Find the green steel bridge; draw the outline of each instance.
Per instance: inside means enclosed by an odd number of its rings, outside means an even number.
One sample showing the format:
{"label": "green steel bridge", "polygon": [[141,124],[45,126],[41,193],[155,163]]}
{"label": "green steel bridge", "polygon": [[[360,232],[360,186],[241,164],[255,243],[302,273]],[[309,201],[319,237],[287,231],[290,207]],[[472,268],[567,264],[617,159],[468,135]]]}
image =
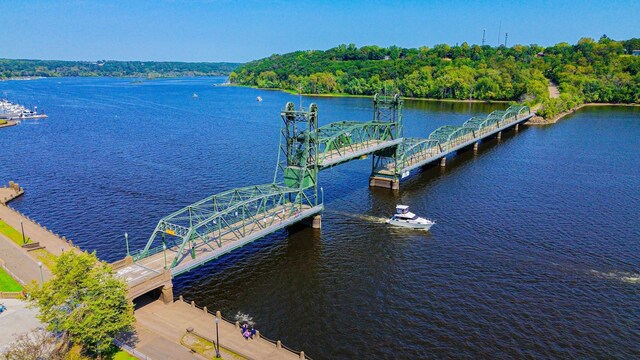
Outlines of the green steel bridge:
{"label": "green steel bridge", "polygon": [[494,111],[486,117],[473,117],[461,126],[443,126],[431,133],[428,138],[404,138],[402,124],[402,101],[398,95],[390,97],[375,95],[373,101],[372,121],[341,121],[318,127],[318,108],[314,103],[307,108],[296,109],[294,103],[288,102],[281,114],[282,121],[280,149],[275,173],[271,183],[234,189],[210,196],[160,219],[144,248],[131,252],[127,243],[127,257],[113,264],[119,275],[128,281],[130,299],[160,288],[165,297],[172,300],[171,278],[178,275],[283,228],[302,222],[320,229],[323,207],[323,191],[318,186],[318,175],[321,170],[372,155],[372,172],[369,185],[398,189],[400,179],[407,177],[412,170],[439,160],[442,166],[447,156],[472,145],[476,147],[479,141],[495,135],[501,136],[502,131],[526,121],[533,115],[527,106],[511,106],[505,111]]}
{"label": "green steel bridge", "polygon": [[504,111],[494,111],[485,117],[476,116],[468,120],[461,126],[445,125],[435,130],[426,138],[404,138],[399,147],[394,151],[374,154],[373,168],[370,182],[371,186],[387,187],[398,190],[400,179],[408,177],[411,171],[439,160],[442,167],[446,165],[446,157],[472,145],[476,151],[479,143],[485,139],[495,136],[501,138],[502,131],[512,128],[518,128],[520,124],[525,122],[535,115],[527,106],[512,105]]}

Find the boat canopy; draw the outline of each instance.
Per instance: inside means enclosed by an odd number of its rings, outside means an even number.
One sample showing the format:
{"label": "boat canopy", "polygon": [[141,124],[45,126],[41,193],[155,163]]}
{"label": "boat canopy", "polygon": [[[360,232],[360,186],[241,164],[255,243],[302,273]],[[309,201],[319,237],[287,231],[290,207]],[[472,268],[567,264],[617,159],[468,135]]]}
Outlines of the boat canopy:
{"label": "boat canopy", "polygon": [[408,212],[409,206],[405,205],[397,205],[396,208],[396,213],[398,214],[402,214]]}

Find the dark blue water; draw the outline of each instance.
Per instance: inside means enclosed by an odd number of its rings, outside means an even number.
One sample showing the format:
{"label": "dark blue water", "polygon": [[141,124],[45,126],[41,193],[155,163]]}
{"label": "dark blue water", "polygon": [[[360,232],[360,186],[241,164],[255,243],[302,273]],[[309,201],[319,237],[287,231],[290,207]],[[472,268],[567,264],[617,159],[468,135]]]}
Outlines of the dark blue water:
{"label": "dark blue water", "polygon": [[[549,128],[525,128],[482,145],[478,153],[468,152],[448,161],[446,169],[432,168],[413,173],[397,193],[368,187],[370,159],[342,165],[320,174],[326,202],[322,231],[305,228],[282,231],[175,279],[175,292],[232,318],[238,312],[252,317],[261,332],[317,359],[344,358],[490,358],[629,358],[640,357],[640,222],[640,160],[637,155],[640,132],[640,108],[597,107],[584,109]],[[123,232],[129,232],[133,249],[143,246],[160,218],[199,199],[230,188],[272,182],[281,121],[278,113],[287,101],[299,102],[297,95],[235,87],[212,86],[223,78],[162,80],[134,83],[128,79],[52,79],[0,82],[0,95],[45,109],[50,118],[0,130],[0,180],[15,180],[26,188],[26,195],[11,205],[108,261],[119,259],[125,254]],[[471,116],[506,107],[502,105],[406,102],[404,115],[406,136],[425,136],[442,124],[460,124]],[[371,99],[302,97],[303,103],[318,102],[321,122],[371,119]],[[429,234],[388,228],[382,221],[398,203],[407,203],[417,213],[438,220]]]}

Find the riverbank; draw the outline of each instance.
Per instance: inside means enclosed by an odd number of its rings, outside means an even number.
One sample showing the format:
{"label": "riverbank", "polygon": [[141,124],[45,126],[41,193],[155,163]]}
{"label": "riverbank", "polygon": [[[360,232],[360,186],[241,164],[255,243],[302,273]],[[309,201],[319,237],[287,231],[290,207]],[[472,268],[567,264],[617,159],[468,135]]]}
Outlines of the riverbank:
{"label": "riverbank", "polygon": [[0,128],[10,127],[13,126],[17,125],[17,121],[11,120],[4,120],[0,119]]}
{"label": "riverbank", "polygon": [[631,104],[611,103],[584,103],[573,108],[560,113],[549,119],[538,116],[533,117],[530,121],[527,122],[528,125],[547,125],[554,124],[566,116],[574,113],[584,107],[595,106],[611,106],[634,107],[640,107],[640,104],[636,103]]}
{"label": "riverbank", "polygon": [[44,77],[10,77],[8,78],[0,78],[0,81],[25,81],[41,79]]}
{"label": "riverbank", "polygon": [[[275,91],[287,93],[293,95],[299,95],[311,97],[334,98],[373,98],[373,95],[361,95],[341,93],[320,94],[304,93],[301,94],[293,90],[277,88],[263,88],[255,86],[236,84],[224,84],[224,86],[239,87],[251,88],[254,89],[268,91]],[[436,102],[466,103],[503,103],[508,104],[514,102],[507,100],[489,100],[467,99],[448,99],[426,98],[406,97],[402,96],[403,100]]]}

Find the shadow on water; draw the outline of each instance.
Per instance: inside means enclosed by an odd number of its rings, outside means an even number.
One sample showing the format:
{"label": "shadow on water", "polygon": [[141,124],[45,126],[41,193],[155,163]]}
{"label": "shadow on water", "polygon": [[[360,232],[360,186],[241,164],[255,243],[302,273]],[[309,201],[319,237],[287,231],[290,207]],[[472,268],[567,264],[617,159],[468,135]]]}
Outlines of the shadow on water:
{"label": "shadow on water", "polygon": [[[430,186],[433,182],[441,180],[458,172],[466,168],[473,162],[498,151],[500,146],[503,146],[514,140],[520,134],[527,131],[527,127],[521,127],[517,132],[513,128],[503,132],[501,139],[498,139],[494,136],[481,141],[477,150],[473,150],[473,145],[461,149],[454,154],[447,157],[445,166],[440,166],[440,161],[435,161],[420,168],[413,170],[411,175],[406,179],[401,182],[401,191],[411,192],[413,190],[423,191]],[[375,189],[372,193],[380,196],[384,196],[383,189]],[[393,199],[391,195],[388,199]]]}

